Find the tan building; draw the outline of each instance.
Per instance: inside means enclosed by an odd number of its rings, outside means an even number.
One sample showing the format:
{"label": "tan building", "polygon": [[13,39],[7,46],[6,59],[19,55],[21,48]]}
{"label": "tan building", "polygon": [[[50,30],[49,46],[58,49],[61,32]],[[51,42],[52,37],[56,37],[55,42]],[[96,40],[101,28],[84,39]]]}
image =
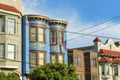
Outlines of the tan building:
{"label": "tan building", "polygon": [[93,52],[87,52],[83,53],[85,52],[79,50],[75,50],[69,49],[68,52],[68,64],[73,64],[74,65],[76,69],[76,73],[79,80],[98,80],[99,78],[99,74],[98,76],[99,72],[98,65],[98,60],[97,53]]}
{"label": "tan building", "polygon": [[85,72],[84,59],[84,53],[82,51],[78,50],[74,50],[70,49],[72,50],[68,50],[68,64],[73,64],[75,66],[76,70],[77,78],[80,80],[85,80]]}
{"label": "tan building", "polygon": [[[11,73],[16,73],[16,75],[18,75],[21,79],[21,53],[22,55],[21,50],[21,42],[22,44],[21,39],[22,39],[21,36],[21,17],[22,19],[21,12],[14,6],[8,5],[7,2],[8,1],[8,3],[12,0],[4,0],[0,0],[0,71],[2,71],[6,73],[6,74]],[[18,4],[16,5],[21,6],[21,3],[20,5]],[[22,0],[18,0],[16,1],[20,1]]]}

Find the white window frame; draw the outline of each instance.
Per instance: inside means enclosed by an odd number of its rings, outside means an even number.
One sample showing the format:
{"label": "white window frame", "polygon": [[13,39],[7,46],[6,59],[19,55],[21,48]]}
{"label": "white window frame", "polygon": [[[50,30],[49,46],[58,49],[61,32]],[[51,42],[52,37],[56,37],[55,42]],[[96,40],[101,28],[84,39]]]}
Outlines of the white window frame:
{"label": "white window frame", "polygon": [[[7,58],[13,60],[17,60],[17,46],[14,44],[8,44],[7,48],[8,46],[8,51]],[[9,50],[13,50],[11,49],[13,46],[14,50],[12,51]],[[10,47],[11,47],[11,48],[10,49]]]}
{"label": "white window frame", "polygon": [[[7,26],[8,26],[8,34],[17,34],[17,23],[16,23],[16,19],[13,19],[13,18],[9,18],[7,20],[8,23],[7,23]],[[11,27],[10,25],[12,25]],[[11,24],[9,25],[9,24]],[[13,29],[11,30],[11,29]],[[12,31],[13,30],[13,31]]]}

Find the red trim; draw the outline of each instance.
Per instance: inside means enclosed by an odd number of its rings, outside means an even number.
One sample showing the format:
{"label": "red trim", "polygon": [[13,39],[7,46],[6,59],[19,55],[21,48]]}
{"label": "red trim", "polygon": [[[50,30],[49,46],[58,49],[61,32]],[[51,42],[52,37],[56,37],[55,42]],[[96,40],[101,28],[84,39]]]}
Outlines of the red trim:
{"label": "red trim", "polygon": [[92,41],[97,42],[101,42],[100,38],[97,37]]}
{"label": "red trim", "polygon": [[111,55],[120,56],[120,52],[116,51],[109,50],[101,49],[100,48],[99,54],[105,54],[109,55],[113,56]]}
{"label": "red trim", "polygon": [[0,3],[0,9],[1,9],[14,12],[19,13],[21,13],[18,9],[13,6]]}
{"label": "red trim", "polygon": [[106,57],[103,57],[98,61],[102,63],[107,62],[112,63],[113,62],[110,58]]}
{"label": "red trim", "polygon": [[114,58],[113,61],[113,63],[118,64],[116,63],[120,63],[120,58]]}

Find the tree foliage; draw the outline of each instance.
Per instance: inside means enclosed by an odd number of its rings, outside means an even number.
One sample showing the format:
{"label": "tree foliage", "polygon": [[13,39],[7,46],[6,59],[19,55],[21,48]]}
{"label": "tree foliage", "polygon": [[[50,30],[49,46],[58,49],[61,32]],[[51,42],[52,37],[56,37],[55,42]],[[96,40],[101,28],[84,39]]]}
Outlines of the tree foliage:
{"label": "tree foliage", "polygon": [[32,80],[77,80],[75,72],[75,70],[74,66],[71,65],[67,67],[65,64],[57,63],[47,63],[49,64],[42,65],[42,66],[35,69],[31,72],[29,74],[29,78]]}
{"label": "tree foliage", "polygon": [[6,80],[6,76],[4,72],[0,72],[0,80]]}
{"label": "tree foliage", "polygon": [[14,73],[9,74],[7,76],[7,80],[20,80],[19,76]]}
{"label": "tree foliage", "polygon": [[0,80],[20,80],[19,76],[14,73],[8,74],[7,76],[4,72],[0,72]]}

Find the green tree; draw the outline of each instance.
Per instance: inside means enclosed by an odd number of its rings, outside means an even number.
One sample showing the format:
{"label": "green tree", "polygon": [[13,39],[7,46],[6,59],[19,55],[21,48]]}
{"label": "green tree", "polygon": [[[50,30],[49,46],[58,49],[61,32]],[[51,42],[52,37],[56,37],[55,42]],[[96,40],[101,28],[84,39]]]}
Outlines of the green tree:
{"label": "green tree", "polygon": [[35,69],[31,72],[29,74],[29,78],[32,80],[77,80],[75,73],[75,69],[74,66],[71,65],[67,67],[65,64],[57,63],[48,63],[44,65],[42,65],[42,66]]}
{"label": "green tree", "polygon": [[12,74],[8,74],[6,78],[8,79],[6,80],[20,80],[19,76],[14,73],[10,73]]}
{"label": "green tree", "polygon": [[4,72],[0,72],[0,80],[6,80],[6,76]]}

